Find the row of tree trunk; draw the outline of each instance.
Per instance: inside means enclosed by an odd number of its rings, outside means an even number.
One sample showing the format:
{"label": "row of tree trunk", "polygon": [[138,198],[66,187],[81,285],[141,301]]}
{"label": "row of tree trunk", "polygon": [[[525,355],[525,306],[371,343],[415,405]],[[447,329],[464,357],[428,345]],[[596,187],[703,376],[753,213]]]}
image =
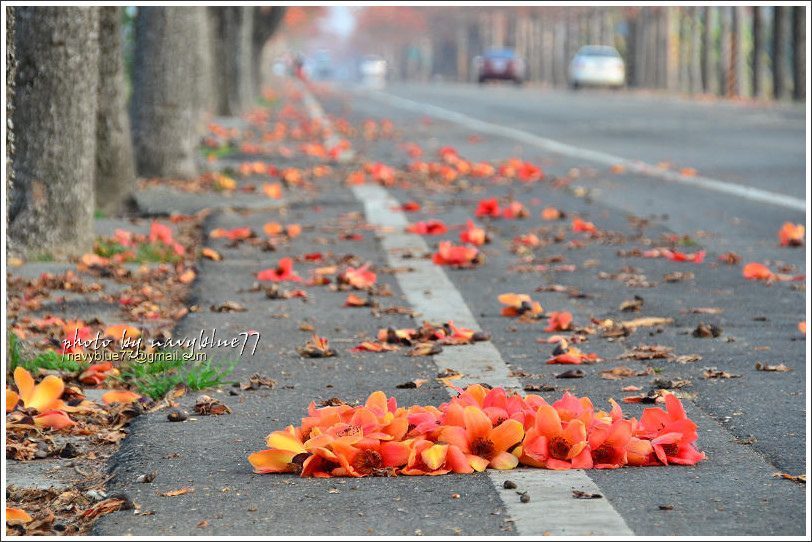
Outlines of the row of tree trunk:
{"label": "row of tree trunk", "polygon": [[8,7],[5,13],[7,36],[7,88],[9,129],[7,138],[8,242],[9,254],[30,258],[69,258],[92,249],[94,212],[98,209],[108,214],[122,212],[136,186],[136,176],[192,179],[197,173],[196,149],[202,132],[204,114],[237,115],[248,109],[259,93],[259,57],[262,47],[282,22],[285,7],[147,7],[137,8],[131,103],[127,105],[125,68],[122,43],[122,12],[120,7]]}
{"label": "row of tree trunk", "polygon": [[[456,34],[446,30],[449,25],[440,20],[431,28],[433,74],[470,81],[473,76],[469,59],[490,47],[514,47],[527,63],[529,79],[559,86],[566,85],[568,64],[579,47],[588,44],[603,44],[616,46],[626,60],[628,85],[636,87],[659,88],[685,92],[781,99],[789,97],[789,88],[795,100],[805,99],[806,64],[805,7],[744,7],[664,7],[508,8],[458,13]],[[768,14],[770,25],[764,24]]]}

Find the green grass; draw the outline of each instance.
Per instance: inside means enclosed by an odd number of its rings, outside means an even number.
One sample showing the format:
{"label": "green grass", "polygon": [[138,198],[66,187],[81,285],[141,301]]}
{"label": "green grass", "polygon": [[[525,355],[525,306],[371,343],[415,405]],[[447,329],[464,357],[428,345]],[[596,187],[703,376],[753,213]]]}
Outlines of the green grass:
{"label": "green grass", "polygon": [[110,239],[100,238],[95,241],[94,251],[97,255],[108,258],[118,254],[124,253],[129,251],[134,253],[134,256],[129,257],[126,261],[136,262],[140,263],[145,262],[167,262],[176,263],[182,261],[181,255],[175,254],[173,247],[160,241],[157,241],[139,244],[135,247],[126,247]]}
{"label": "green grass", "polygon": [[201,150],[207,158],[214,156],[219,159],[224,157],[234,152],[236,148],[227,144],[213,149],[211,148],[202,147]]}
{"label": "green grass", "polygon": [[234,369],[237,362],[213,362],[207,359],[196,361],[184,359],[184,353],[179,351],[158,352],[151,361],[140,362],[132,361],[121,368],[121,374],[118,379],[135,387],[143,395],[148,396],[154,400],[160,399],[170,390],[180,383],[184,383],[193,391],[199,390],[225,384],[233,384],[223,379]]}
{"label": "green grass", "polygon": [[103,211],[97,209],[94,213],[94,219],[103,219],[108,218],[108,214]]}
{"label": "green grass", "polygon": [[54,351],[42,353],[31,359],[23,359],[19,350],[19,338],[13,333],[9,333],[8,346],[8,353],[9,365],[11,372],[18,367],[22,367],[32,373],[36,372],[39,368],[50,370],[58,370],[68,372],[77,372],[87,367],[88,364],[77,361],[68,356],[63,355]]}

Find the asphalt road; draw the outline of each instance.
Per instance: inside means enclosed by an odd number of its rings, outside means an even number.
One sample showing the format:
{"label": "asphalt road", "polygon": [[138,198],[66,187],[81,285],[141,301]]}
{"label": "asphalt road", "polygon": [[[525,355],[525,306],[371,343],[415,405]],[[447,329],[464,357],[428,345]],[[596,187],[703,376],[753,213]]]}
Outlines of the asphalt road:
{"label": "asphalt road", "polygon": [[[686,410],[699,427],[698,447],[708,458],[693,467],[637,468],[585,472],[628,527],[637,535],[800,535],[808,531],[805,488],[774,473],[804,474],[807,467],[807,347],[796,325],[807,318],[805,282],[768,284],[743,280],[740,266],[717,263],[718,256],[734,250],[744,259],[807,271],[808,250],[778,247],[776,232],[785,221],[807,222],[802,211],[638,174],[614,174],[606,165],[548,152],[506,137],[476,133],[466,126],[393,105],[393,95],[583,148],[654,164],[670,160],[676,169],[692,167],[703,176],[805,199],[804,111],[795,107],[760,108],[730,104],[712,104],[593,91],[574,93],[494,86],[402,85],[379,92],[325,88],[318,96],[327,114],[359,124],[366,119],[391,118],[400,134],[397,140],[354,141],[357,161],[336,168],[336,175],[320,185],[320,192],[291,199],[284,210],[213,214],[204,228],[250,226],[257,232],[269,220],[301,223],[305,232],[292,243],[267,254],[246,245],[230,247],[220,239],[207,241],[225,256],[222,262],[202,261],[192,302],[204,307],[234,299],[250,309],[243,313],[193,312],[181,322],[175,334],[192,336],[214,327],[229,335],[256,328],[263,336],[256,356],[243,356],[233,376],[242,380],[257,372],[277,380],[276,389],[217,394],[234,412],[230,415],[172,424],[161,412],[138,418],[113,465],[113,489],[127,492],[147,513],[118,512],[101,518],[96,534],[415,535],[542,535],[512,517],[517,496],[499,489],[486,475],[321,480],[252,473],[246,456],[262,448],[265,435],[300,421],[309,403],[336,396],[351,403],[380,388],[401,405],[442,403],[449,395],[435,378],[443,358],[409,357],[401,353],[348,353],[348,349],[383,326],[410,327],[417,323],[405,315],[374,315],[367,309],[344,309],[345,293],[309,287],[310,299],[270,300],[250,290],[256,271],[273,266],[279,258],[318,250],[359,257],[381,269],[392,262],[379,239],[346,213],[365,213],[365,204],[339,182],[365,160],[403,166],[410,160],[399,144],[417,141],[432,159],[441,146],[452,146],[470,160],[500,160],[514,156],[541,164],[550,179],[573,176],[568,188],[553,188],[549,182],[510,186],[479,183],[472,191],[449,194],[390,188],[388,192],[400,202],[418,200],[424,210],[405,216],[411,222],[434,218],[462,225],[483,197],[512,195],[532,210],[527,220],[483,222],[495,238],[484,249],[488,261],[476,270],[444,270],[451,283],[509,368],[522,383],[556,387],[542,396],[553,402],[567,389],[603,408],[629,383],[653,390],[652,376],[616,381],[601,379],[599,371],[623,365],[656,369],[656,378],[688,380]],[[675,321],[658,329],[641,328],[622,341],[590,340],[581,347],[606,361],[583,366],[584,378],[565,381],[554,377],[568,368],[544,364],[553,346],[538,343],[544,323],[520,324],[499,315],[498,295],[506,292],[529,293],[548,311],[567,310],[580,325],[593,318],[671,317]],[[584,248],[568,249],[566,242],[535,249],[533,263],[573,264],[575,271],[515,271],[522,261],[509,250],[512,237],[547,226],[538,213],[549,204],[622,236],[624,243],[586,242]],[[704,265],[617,255],[669,234],[688,235],[696,242],[684,251],[707,250]],[[623,353],[641,343],[671,347],[675,355],[700,356],[695,362],[622,360]],[[305,323],[332,340],[340,355],[322,360],[302,359],[295,350],[311,335]],[[397,274],[378,273],[396,296],[379,300],[383,306],[408,305],[409,295]],[[634,289],[598,273],[617,273],[629,267],[658,286]],[[619,303],[638,294],[646,301],[638,314],[620,313]],[[701,322],[722,328],[718,338],[694,338],[691,333]],[[534,290],[555,284],[576,288],[584,297]],[[703,379],[706,366],[740,376],[724,379]],[[676,271],[694,273],[681,282],[665,283],[662,275]],[[790,372],[756,371],[757,363],[788,365]],[[630,216],[649,220],[642,238],[636,236]],[[419,378],[431,382],[417,389],[398,389],[396,385]],[[176,497],[160,497],[159,493],[192,486],[196,491]],[[640,416],[644,404],[623,404],[625,414]],[[138,475],[158,471],[153,484],[134,483]],[[363,230],[364,238],[353,242],[336,234]],[[578,510],[584,501],[567,498],[564,510]],[[721,309],[712,315],[691,313],[697,306]],[[545,504],[537,500],[525,505],[545,515]],[[439,239],[423,237],[432,251]],[[457,239],[457,229],[442,238]],[[567,230],[567,241],[580,237]]]}

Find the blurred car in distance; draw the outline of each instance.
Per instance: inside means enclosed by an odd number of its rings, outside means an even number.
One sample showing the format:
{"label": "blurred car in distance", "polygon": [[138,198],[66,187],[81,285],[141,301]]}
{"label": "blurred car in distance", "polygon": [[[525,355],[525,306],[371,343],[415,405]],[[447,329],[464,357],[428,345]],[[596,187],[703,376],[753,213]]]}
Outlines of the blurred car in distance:
{"label": "blurred car in distance", "polygon": [[333,78],[333,70],[329,51],[325,49],[320,49],[314,54],[313,65],[313,75],[316,80],[327,80]]}
{"label": "blurred car in distance", "polygon": [[509,48],[504,48],[498,49],[494,48],[487,51],[482,55],[475,58],[474,63],[476,76],[479,83],[483,83],[491,79],[502,80],[510,80],[517,84],[523,84],[525,77],[525,64],[523,60],[516,55],[514,50]]}
{"label": "blurred car in distance", "polygon": [[619,52],[612,46],[587,45],[580,48],[574,57],[569,67],[569,86],[573,89],[577,89],[583,86],[607,86],[621,89],[625,84],[625,64]]}
{"label": "blurred car in distance", "polygon": [[359,66],[359,70],[361,78],[361,85],[372,88],[384,88],[387,74],[387,64],[385,60],[379,56],[375,55],[367,55],[362,58]]}

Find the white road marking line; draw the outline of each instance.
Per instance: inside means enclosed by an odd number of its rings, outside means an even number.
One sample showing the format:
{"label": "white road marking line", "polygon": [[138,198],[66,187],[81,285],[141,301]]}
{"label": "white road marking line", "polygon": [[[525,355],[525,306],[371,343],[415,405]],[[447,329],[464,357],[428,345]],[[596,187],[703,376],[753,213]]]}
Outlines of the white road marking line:
{"label": "white road marking line", "polygon": [[517,129],[480,120],[458,112],[378,91],[365,94],[400,108],[456,123],[480,132],[504,137],[548,151],[575,158],[587,160],[607,166],[622,165],[629,171],[651,177],[723,193],[755,201],[776,205],[795,210],[806,211],[807,205],[805,200],[752,187],[743,186],[711,178],[699,176],[686,176],[674,171],[667,171],[641,161],[628,159],[597,151],[582,148],[539,136]]}
{"label": "white road marking line", "polygon": [[[554,535],[601,535],[618,536],[634,534],[606,499],[573,500],[571,489],[577,489],[591,493],[600,493],[595,483],[581,470],[562,472],[537,469],[516,469],[504,472],[488,469],[488,474],[520,535],[535,536],[547,533]],[[442,268],[427,260],[403,259],[402,254],[411,251],[425,254],[429,249],[421,236],[402,232],[408,223],[402,211],[391,210],[400,204],[381,187],[376,185],[353,186],[353,193],[364,205],[367,221],[372,225],[394,227],[398,231],[381,234],[380,241],[385,251],[388,265],[395,267],[408,263],[416,271],[394,275],[413,309],[422,314],[422,319],[433,322],[453,320],[456,325],[477,330],[481,329],[461,295],[453,285]],[[466,376],[455,383],[462,387],[469,383],[486,382],[491,385],[521,391],[521,381],[509,375],[509,368],[492,342],[480,342],[473,345],[446,348],[433,358],[439,369],[450,368],[461,372]],[[504,489],[502,483],[508,478],[516,482],[519,490],[527,491],[531,499],[530,503],[521,503],[520,496],[513,491]]]}

